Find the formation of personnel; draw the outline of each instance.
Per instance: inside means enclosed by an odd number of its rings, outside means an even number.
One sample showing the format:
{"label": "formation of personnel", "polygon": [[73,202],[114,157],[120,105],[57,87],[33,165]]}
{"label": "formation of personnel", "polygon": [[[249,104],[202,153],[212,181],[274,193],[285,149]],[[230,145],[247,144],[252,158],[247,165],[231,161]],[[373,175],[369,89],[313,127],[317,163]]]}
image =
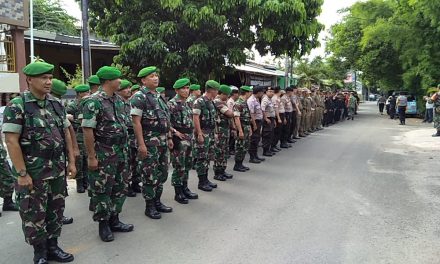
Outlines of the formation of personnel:
{"label": "formation of personnel", "polygon": [[[100,239],[105,242],[114,241],[116,232],[132,232],[135,226],[121,222],[119,217],[127,196],[134,197],[141,192],[145,202],[145,215],[152,219],[160,219],[163,213],[170,213],[174,210],[163,203],[161,199],[168,176],[169,162],[173,167],[171,183],[175,191],[174,200],[181,204],[188,204],[190,200],[199,198],[198,194],[191,191],[188,186],[189,172],[193,169],[197,172],[199,190],[209,192],[218,187],[209,177],[210,165],[213,161],[213,179],[221,182],[232,179],[233,175],[227,172],[227,162],[233,145],[235,163],[232,170],[245,173],[251,169],[243,163],[248,152],[250,163],[259,164],[266,160],[258,155],[259,145],[262,140],[263,156],[272,157],[282,149],[291,148],[295,141],[323,128],[330,118],[327,103],[330,96],[319,91],[292,87],[283,90],[278,87],[258,87],[242,86],[238,88],[220,84],[214,80],[208,80],[203,86],[193,83],[187,78],[178,79],[173,86],[176,95],[167,102],[164,87],[158,87],[160,82],[157,68],[153,66],[143,68],[138,74],[139,84],[134,85],[126,80],[121,80],[122,74],[116,67],[104,66],[88,79],[88,83],[75,86],[77,98],[64,107],[58,97],[65,93],[66,85],[52,76],[54,66],[41,60],[26,66],[23,70],[27,77],[28,90],[11,101],[4,111],[3,130],[13,167],[0,175],[15,175],[16,200],[23,224],[23,230],[26,242],[34,247],[34,263],[42,264],[48,261],[67,262],[73,261],[73,255],[63,251],[57,244],[63,223],[72,222],[63,215],[67,193],[67,177],[76,178],[77,193],[85,193],[86,189],[90,198],[89,210],[93,212],[93,221],[98,222]],[[13,177],[1,180],[0,193],[5,199],[6,210],[18,210],[12,199]],[[6,152],[0,149],[1,162],[6,164]]]}

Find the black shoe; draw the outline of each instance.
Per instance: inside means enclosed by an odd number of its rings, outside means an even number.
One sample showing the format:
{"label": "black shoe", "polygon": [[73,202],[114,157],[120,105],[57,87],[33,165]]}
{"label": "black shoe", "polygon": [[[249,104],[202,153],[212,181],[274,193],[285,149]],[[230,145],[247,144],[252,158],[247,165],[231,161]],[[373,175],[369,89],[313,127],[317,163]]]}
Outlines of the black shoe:
{"label": "black shoe", "polygon": [[4,197],[3,206],[3,208],[2,206],[3,211],[18,211],[18,209],[17,205],[13,202],[12,197]]}
{"label": "black shoe", "polygon": [[174,200],[181,204],[188,204],[188,200],[184,193],[183,192],[183,186],[174,186],[175,190],[175,193]]}
{"label": "black shoe", "polygon": [[249,163],[259,164],[262,162],[260,160],[254,157],[252,157],[249,159]]}
{"label": "black shoe", "polygon": [[165,205],[160,201],[160,197],[158,198],[156,198],[155,201],[156,210],[159,212],[164,213],[171,213],[173,209],[172,208]]}
{"label": "black shoe", "polygon": [[47,260],[59,262],[64,263],[71,262],[74,260],[74,256],[71,254],[63,251],[58,245],[57,238],[51,238],[53,239],[48,239],[47,242],[48,248],[47,246],[48,251],[47,256]]}
{"label": "black shoe", "polygon": [[302,139],[300,137],[296,137],[296,136],[292,138],[295,140]]}
{"label": "black shoe", "polygon": [[62,221],[63,225],[73,224],[71,223],[73,223],[73,219],[74,218],[70,217],[63,216]]}
{"label": "black shoe", "polygon": [[77,179],[76,182],[77,189],[77,193],[85,193],[85,190],[83,184],[83,180],[81,179]]}
{"label": "black shoe", "polygon": [[286,143],[284,143],[279,146],[282,148],[289,148],[289,145]]}
{"label": "black shoe", "polygon": [[212,188],[217,188],[217,184],[209,181],[208,179],[207,181],[208,185]]}
{"label": "black shoe", "polygon": [[159,219],[161,218],[161,214],[157,211],[155,204],[156,203],[152,200],[147,200],[146,203],[145,215],[151,218],[152,219]]}
{"label": "black shoe", "polygon": [[114,240],[114,237],[112,232],[110,228],[108,220],[100,220],[99,223],[99,235],[102,241],[105,242],[110,242]]}
{"label": "black shoe", "polygon": [[292,139],[288,139],[287,142],[287,143],[291,143],[292,144],[296,142],[296,141]]}
{"label": "black shoe", "polygon": [[262,162],[266,161],[265,160],[265,158],[262,158],[257,155],[259,154],[256,154],[255,158],[261,161]]}
{"label": "black shoe", "polygon": [[263,154],[263,156],[271,157],[274,155],[269,151],[264,151]]}
{"label": "black shoe", "polygon": [[131,185],[128,185],[127,193],[127,197],[136,197],[136,191],[135,193],[131,187]]}
{"label": "black shoe", "polygon": [[198,194],[191,192],[189,188],[188,187],[188,182],[183,182],[183,192],[187,199],[198,199]]}
{"label": "black shoe", "polygon": [[47,257],[47,245],[45,240],[44,242],[37,244],[33,245],[34,251],[34,259],[33,257],[34,264],[48,264]]}
{"label": "black shoe", "polygon": [[232,179],[233,177],[233,175],[225,172],[224,170],[223,172],[223,176],[227,179]]}
{"label": "black shoe", "polygon": [[241,162],[237,161],[235,161],[235,164],[233,168],[234,171],[242,172],[246,172],[246,169],[242,166]]}
{"label": "black shoe", "polygon": [[221,172],[215,172],[215,176],[213,177],[215,180],[222,181],[226,181],[226,179]]}
{"label": "black shoe", "polygon": [[243,165],[243,162],[240,163],[242,168],[246,170],[244,171],[248,171],[251,169],[248,167]]}
{"label": "black shoe", "polygon": [[94,212],[96,207],[95,203],[94,205],[91,198],[90,200],[89,203],[89,211]]}
{"label": "black shoe", "polygon": [[142,193],[141,187],[140,187],[138,182],[132,182],[131,186],[132,190],[136,193]]}
{"label": "black shoe", "polygon": [[438,133],[432,135],[432,137],[440,137],[440,132],[436,132]]}
{"label": "black shoe", "polygon": [[299,137],[302,138],[306,137],[306,135],[304,134],[300,134]]}
{"label": "black shoe", "polygon": [[110,230],[113,232],[129,232],[133,231],[134,227],[132,224],[128,224],[122,223],[119,219],[118,213],[113,215],[111,215],[109,222],[110,226]]}
{"label": "black shoe", "polygon": [[198,189],[199,189],[206,192],[210,192],[214,189],[209,185],[209,183],[207,179],[207,175],[200,175],[198,176],[199,178]]}

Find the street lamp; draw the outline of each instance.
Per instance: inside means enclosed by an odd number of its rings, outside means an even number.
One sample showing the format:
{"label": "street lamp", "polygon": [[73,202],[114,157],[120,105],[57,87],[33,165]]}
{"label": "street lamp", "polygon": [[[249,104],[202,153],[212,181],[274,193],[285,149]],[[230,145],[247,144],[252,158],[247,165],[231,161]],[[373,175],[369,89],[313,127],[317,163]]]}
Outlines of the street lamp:
{"label": "street lamp", "polygon": [[33,18],[34,20],[33,13],[33,0],[30,0],[30,61],[33,62],[34,62],[34,57],[35,59],[34,52],[34,27]]}

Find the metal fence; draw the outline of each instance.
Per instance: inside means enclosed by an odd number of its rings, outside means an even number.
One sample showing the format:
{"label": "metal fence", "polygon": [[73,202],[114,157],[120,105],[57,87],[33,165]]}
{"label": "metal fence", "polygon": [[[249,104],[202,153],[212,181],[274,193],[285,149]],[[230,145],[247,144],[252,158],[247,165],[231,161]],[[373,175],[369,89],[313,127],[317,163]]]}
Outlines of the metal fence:
{"label": "metal fence", "polygon": [[14,43],[11,36],[9,36],[4,33],[0,33],[0,72],[16,72],[16,68],[15,53]]}

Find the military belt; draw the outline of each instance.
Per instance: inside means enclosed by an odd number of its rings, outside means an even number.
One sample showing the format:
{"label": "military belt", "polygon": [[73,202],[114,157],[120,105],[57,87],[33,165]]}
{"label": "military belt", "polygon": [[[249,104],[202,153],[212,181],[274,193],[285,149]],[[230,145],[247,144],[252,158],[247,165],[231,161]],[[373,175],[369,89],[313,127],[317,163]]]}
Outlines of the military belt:
{"label": "military belt", "polygon": [[193,133],[193,129],[191,128],[175,128],[177,131],[183,134],[188,134]]}
{"label": "military belt", "polygon": [[39,149],[36,149],[35,146],[24,146],[26,147],[22,147],[22,151],[23,151],[25,155],[30,155],[28,156],[36,157],[44,159],[50,159],[57,158],[63,154],[64,152],[63,148],[51,149],[47,149],[43,150]]}
{"label": "military belt", "polygon": [[95,136],[95,140],[100,143],[111,146],[114,145],[119,145],[125,143],[126,143],[127,139],[126,137],[114,137],[106,138],[108,137]]}

